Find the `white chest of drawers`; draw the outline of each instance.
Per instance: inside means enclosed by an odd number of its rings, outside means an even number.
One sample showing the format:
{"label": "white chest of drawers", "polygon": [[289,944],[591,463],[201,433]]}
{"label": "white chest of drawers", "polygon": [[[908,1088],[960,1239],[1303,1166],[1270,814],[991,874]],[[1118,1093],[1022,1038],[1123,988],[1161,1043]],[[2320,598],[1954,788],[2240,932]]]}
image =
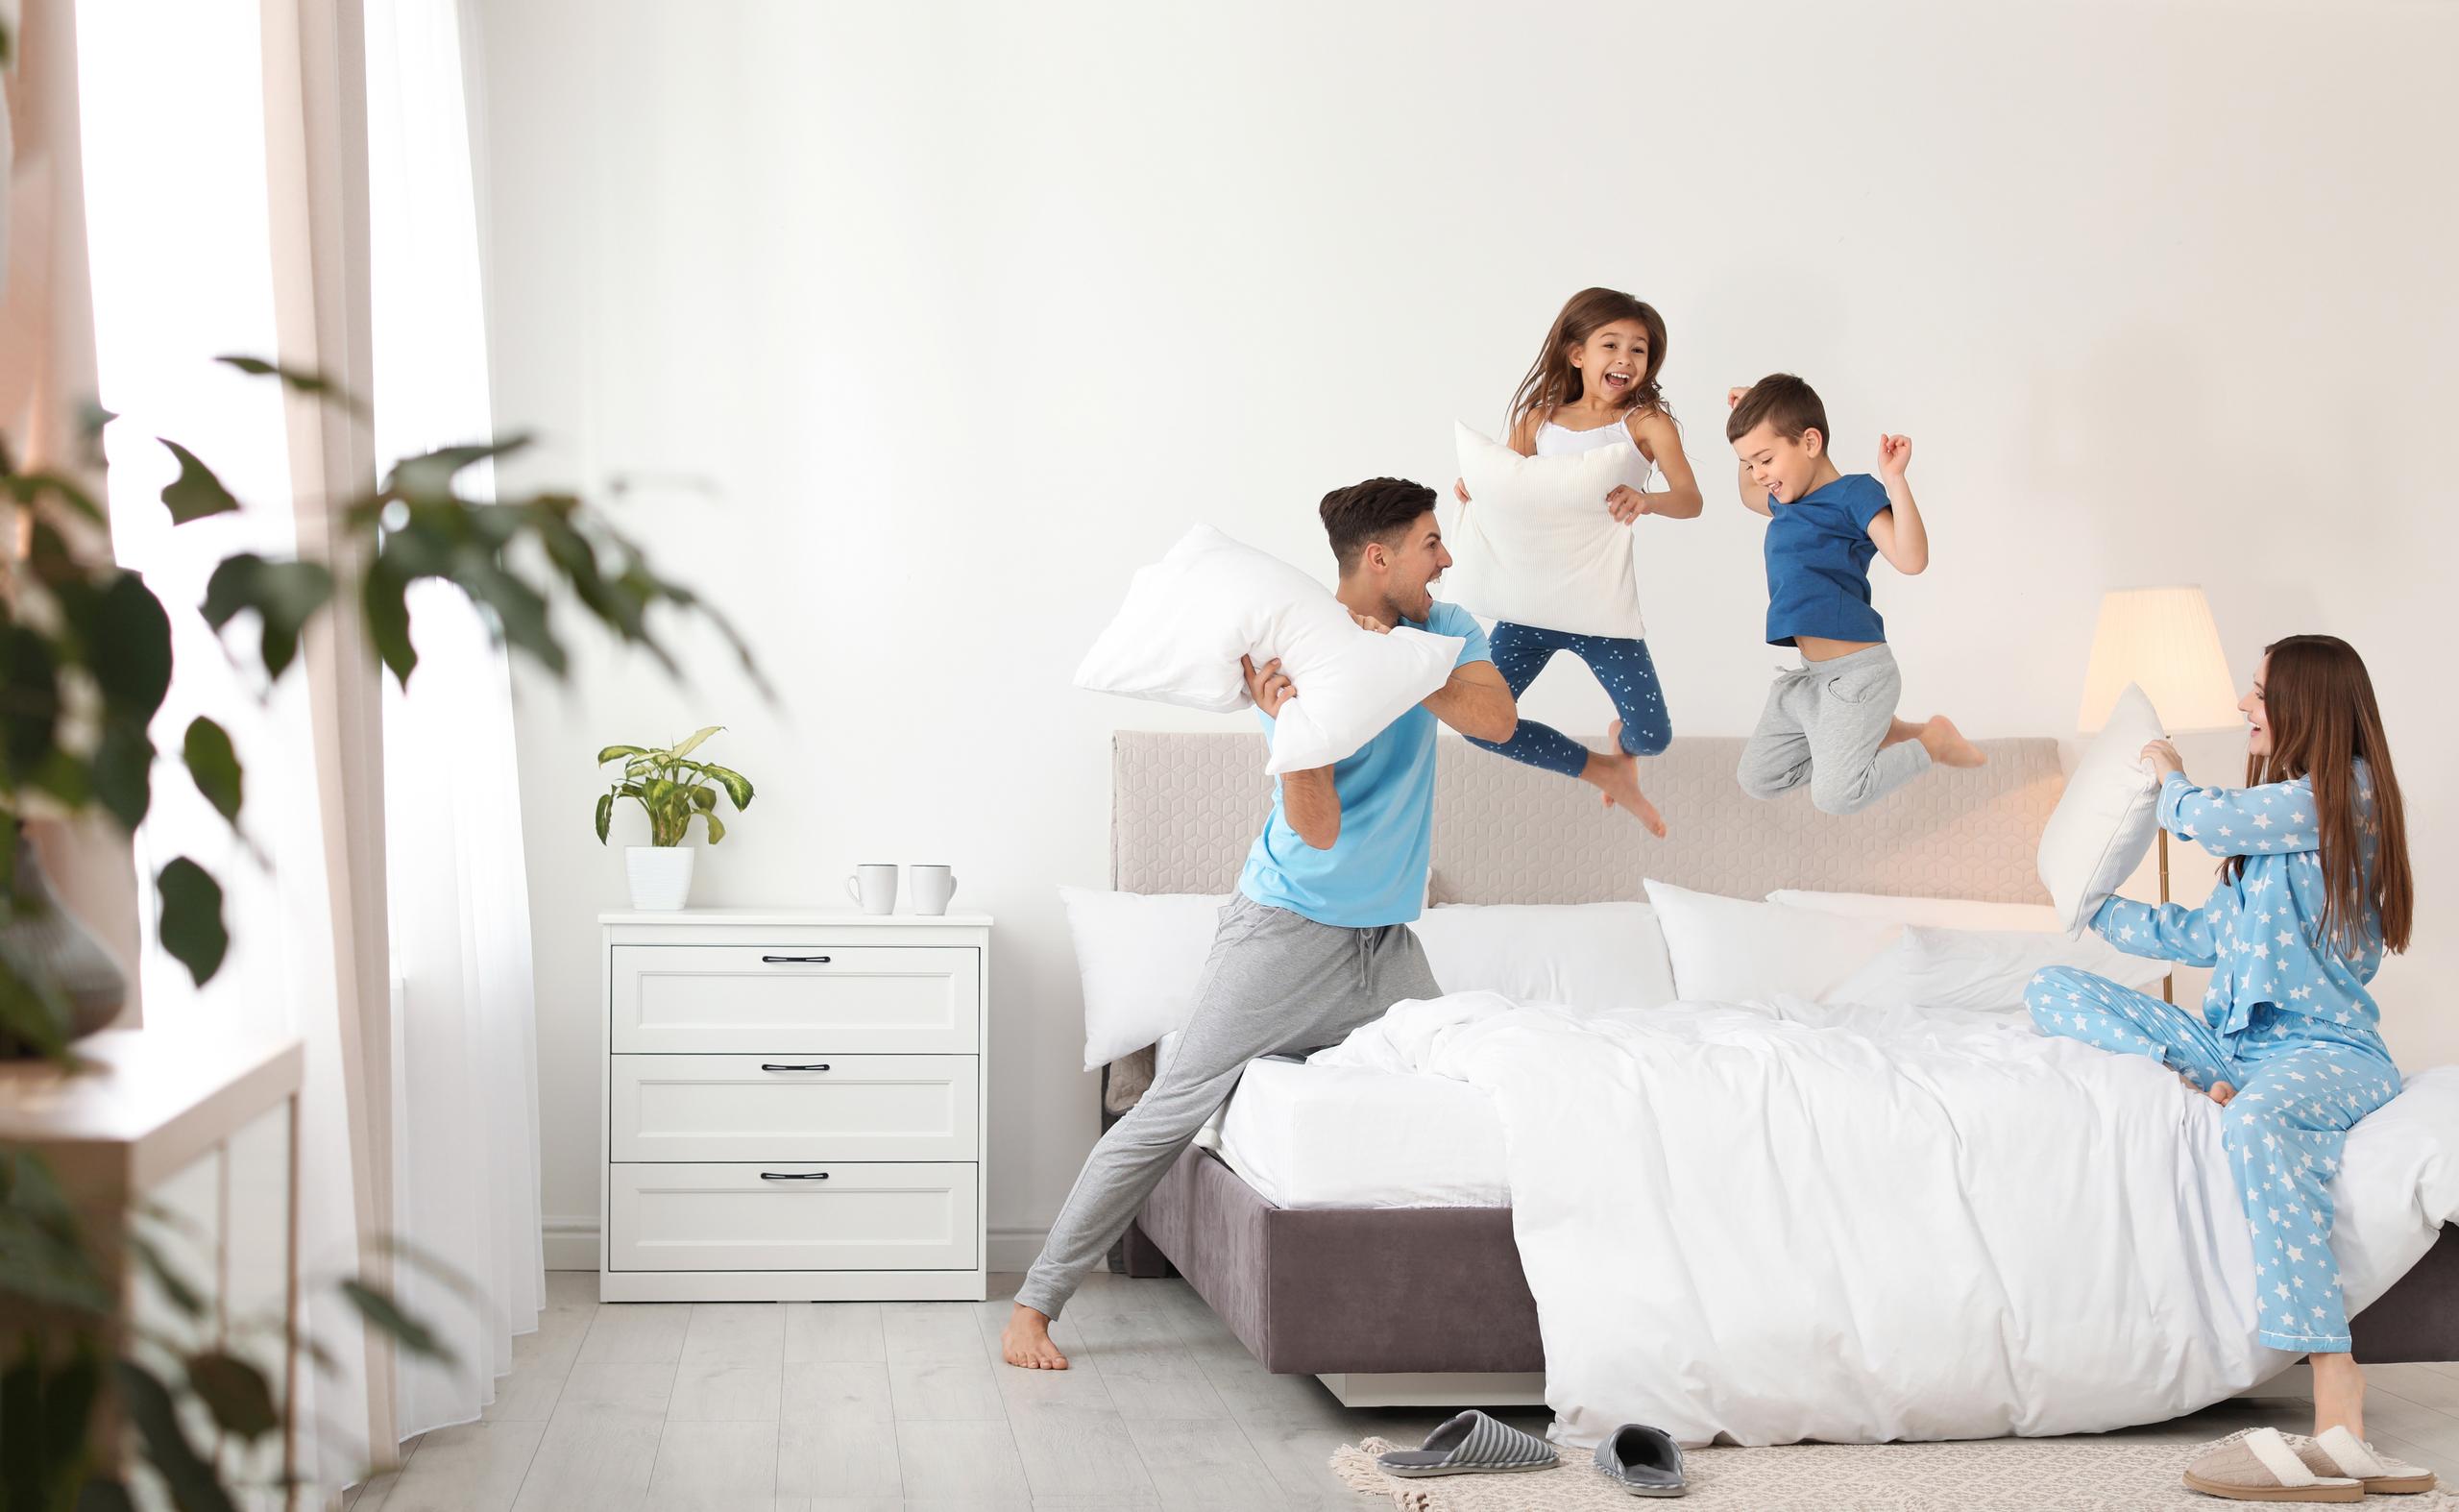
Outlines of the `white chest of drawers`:
{"label": "white chest of drawers", "polygon": [[602,914],[601,1301],[979,1300],[986,1296],[985,1189],[987,1066],[988,915],[868,915],[847,911],[704,910]]}

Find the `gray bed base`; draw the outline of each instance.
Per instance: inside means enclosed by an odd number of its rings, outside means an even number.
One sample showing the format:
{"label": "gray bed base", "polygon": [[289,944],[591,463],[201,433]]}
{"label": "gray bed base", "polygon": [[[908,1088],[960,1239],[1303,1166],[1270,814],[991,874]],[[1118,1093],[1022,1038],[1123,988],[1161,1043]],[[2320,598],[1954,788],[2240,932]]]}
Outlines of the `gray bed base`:
{"label": "gray bed base", "polygon": [[[1582,902],[1643,897],[1641,877],[1747,897],[1787,887],[2020,902],[2046,901],[2032,866],[2037,838],[2061,786],[2057,744],[2046,739],[1983,742],[1992,761],[1978,771],[1934,770],[1874,809],[1844,819],[1816,814],[1799,795],[1763,805],[1741,795],[1732,779],[1740,740],[1682,737],[1646,768],[1649,789],[1674,831],[1669,841],[1648,841],[1627,817],[1600,814],[1588,788],[1478,751],[1449,736],[1440,742],[1431,902]],[[1162,1181],[1113,1257],[1129,1276],[1181,1275],[1268,1371],[1317,1375],[1349,1405],[1464,1406],[1543,1402],[1544,1356],[1535,1305],[1521,1268],[1507,1207],[1289,1209],[1271,1203],[1209,1152],[1190,1147]],[[1270,798],[1258,736],[1119,731],[1113,742],[1112,886],[1147,893],[1228,891]],[[2459,1361],[2459,1233],[2447,1229],[2423,1259],[2352,1323],[2358,1359],[2377,1363]],[[1149,1068],[1121,1061],[1105,1073],[1106,1121],[1131,1103]]]}

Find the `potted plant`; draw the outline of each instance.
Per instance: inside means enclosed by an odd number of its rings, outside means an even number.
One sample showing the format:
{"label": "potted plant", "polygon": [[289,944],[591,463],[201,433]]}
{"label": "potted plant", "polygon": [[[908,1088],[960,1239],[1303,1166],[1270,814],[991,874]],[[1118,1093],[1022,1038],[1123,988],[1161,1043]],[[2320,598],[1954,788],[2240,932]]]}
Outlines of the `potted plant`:
{"label": "potted plant", "polygon": [[626,744],[608,745],[597,754],[599,767],[621,760],[623,773],[596,801],[596,827],[601,845],[607,842],[614,805],[620,797],[639,801],[650,824],[650,844],[626,848],[627,874],[633,906],[639,910],[676,911],[685,906],[692,881],[694,852],[684,844],[692,818],[704,819],[709,844],[721,842],[726,828],[715,810],[720,788],[739,815],[753,800],[753,785],[740,773],[722,766],[688,759],[691,753],[724,727],[711,725],[670,747],[651,748]]}

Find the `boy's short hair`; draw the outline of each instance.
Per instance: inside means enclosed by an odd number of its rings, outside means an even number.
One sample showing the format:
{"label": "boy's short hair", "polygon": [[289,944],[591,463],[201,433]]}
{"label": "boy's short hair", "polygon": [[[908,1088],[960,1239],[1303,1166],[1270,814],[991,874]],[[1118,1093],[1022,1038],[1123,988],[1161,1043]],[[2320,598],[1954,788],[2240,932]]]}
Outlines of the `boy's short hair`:
{"label": "boy's short hair", "polygon": [[1342,573],[1353,570],[1367,543],[1387,540],[1435,507],[1436,496],[1432,488],[1405,479],[1377,477],[1331,491],[1324,497],[1318,509]]}
{"label": "boy's short hair", "polygon": [[1817,429],[1825,443],[1833,438],[1820,396],[1805,381],[1792,374],[1778,373],[1765,377],[1748,390],[1730,411],[1726,429],[1728,442],[1738,442],[1765,421],[1784,439],[1797,442],[1808,429]]}

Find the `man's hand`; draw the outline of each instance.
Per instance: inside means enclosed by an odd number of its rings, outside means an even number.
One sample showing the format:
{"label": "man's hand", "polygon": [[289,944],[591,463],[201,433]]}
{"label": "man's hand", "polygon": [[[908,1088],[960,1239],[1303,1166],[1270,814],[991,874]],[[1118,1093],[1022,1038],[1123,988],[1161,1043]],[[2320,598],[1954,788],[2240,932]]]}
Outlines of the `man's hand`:
{"label": "man's hand", "polygon": [[1351,610],[1351,618],[1361,628],[1375,634],[1388,634],[1392,627],[1370,616],[1362,615]]}
{"label": "man's hand", "polygon": [[1258,670],[1249,657],[1242,656],[1241,665],[1249,694],[1260,710],[1268,717],[1277,719],[1284,705],[1297,695],[1289,677],[1280,671],[1280,661],[1277,658],[1268,662],[1264,668]]}
{"label": "man's hand", "polygon": [[1908,436],[1890,434],[1882,434],[1877,466],[1880,477],[1885,481],[1899,482],[1904,481],[1911,453],[1911,444]]}
{"label": "man's hand", "polygon": [[2140,752],[2139,759],[2151,768],[2155,778],[2164,783],[2170,773],[2183,775],[2184,769],[2181,759],[2170,740],[2162,739],[2147,744]]}
{"label": "man's hand", "polygon": [[1618,524],[1629,524],[1641,516],[1650,512],[1647,496],[1626,485],[1619,485],[1606,496],[1606,502],[1609,512]]}
{"label": "man's hand", "polygon": [[1465,479],[1455,478],[1454,492],[1457,499],[1463,504],[1471,503],[1471,497],[1465,485]]}

